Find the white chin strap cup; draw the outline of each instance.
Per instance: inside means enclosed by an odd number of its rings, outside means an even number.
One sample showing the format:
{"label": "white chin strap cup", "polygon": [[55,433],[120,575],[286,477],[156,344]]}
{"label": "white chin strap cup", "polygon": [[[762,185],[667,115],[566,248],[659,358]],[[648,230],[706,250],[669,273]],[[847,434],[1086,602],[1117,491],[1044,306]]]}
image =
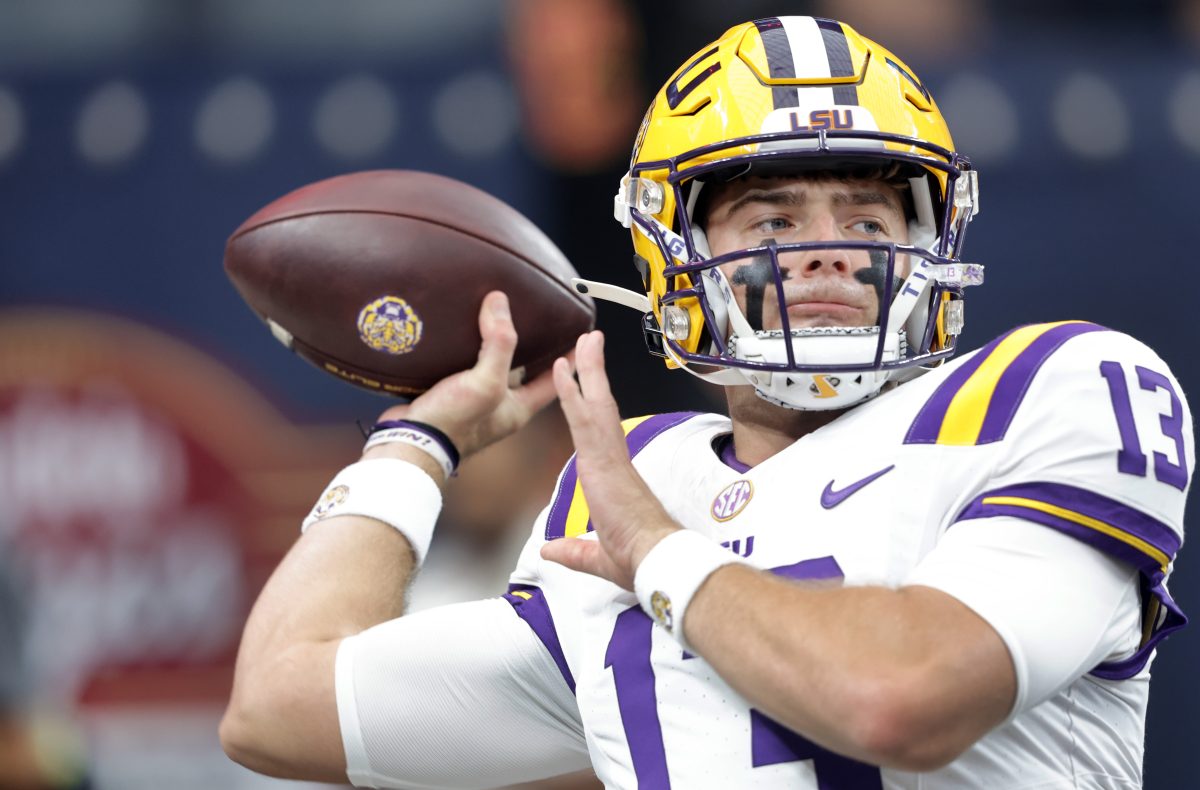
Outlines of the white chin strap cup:
{"label": "white chin strap cup", "polygon": [[[876,395],[891,376],[889,372],[876,370],[828,372],[760,372],[748,369],[737,369],[764,400],[793,409],[822,411],[846,408]],[[847,360],[870,360],[875,356],[879,334],[875,328],[819,327],[794,331],[792,338],[784,338],[781,333],[757,333],[749,338],[736,338],[731,342],[735,356],[742,360],[779,364],[787,363],[787,343],[790,342],[796,364],[818,370],[825,365],[845,364]],[[899,334],[888,334],[885,339],[882,361],[889,362],[899,358],[900,338]]]}

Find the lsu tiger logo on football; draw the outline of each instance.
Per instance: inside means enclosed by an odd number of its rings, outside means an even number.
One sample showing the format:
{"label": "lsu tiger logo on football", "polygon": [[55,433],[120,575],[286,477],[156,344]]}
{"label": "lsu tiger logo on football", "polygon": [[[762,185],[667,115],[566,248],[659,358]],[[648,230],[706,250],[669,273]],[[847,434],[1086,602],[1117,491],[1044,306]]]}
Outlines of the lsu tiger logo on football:
{"label": "lsu tiger logo on football", "polygon": [[420,342],[423,331],[423,323],[415,311],[404,299],[393,296],[383,296],[363,307],[358,316],[358,326],[360,337],[367,346],[375,350],[396,355],[408,353]]}
{"label": "lsu tiger logo on football", "polygon": [[753,496],[753,484],[748,480],[743,479],[734,482],[721,491],[714,500],[711,507],[711,515],[717,521],[722,522],[730,520],[739,514],[745,507]]}

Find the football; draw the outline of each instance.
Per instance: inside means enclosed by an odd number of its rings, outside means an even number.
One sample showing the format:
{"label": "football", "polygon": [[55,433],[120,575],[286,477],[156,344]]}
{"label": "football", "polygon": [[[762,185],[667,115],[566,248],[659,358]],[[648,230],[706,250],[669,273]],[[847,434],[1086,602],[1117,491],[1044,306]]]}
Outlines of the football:
{"label": "football", "polygon": [[508,295],[519,340],[513,363],[513,382],[533,377],[572,347],[577,336],[594,327],[595,304],[570,286],[576,272],[556,246],[527,218],[500,200],[460,181],[424,172],[389,170],[348,174],[308,185],[279,198],[252,215],[228,238],[223,265],[238,292],[285,346],[326,372],[365,389],[406,398],[415,397],[449,375],[473,366],[479,347],[478,312],[485,293],[499,289]]}

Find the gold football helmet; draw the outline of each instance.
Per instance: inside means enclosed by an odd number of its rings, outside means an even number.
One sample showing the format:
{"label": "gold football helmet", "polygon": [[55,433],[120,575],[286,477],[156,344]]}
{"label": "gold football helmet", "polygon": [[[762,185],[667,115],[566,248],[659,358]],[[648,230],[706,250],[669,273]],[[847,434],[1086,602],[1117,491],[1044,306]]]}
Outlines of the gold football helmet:
{"label": "gold football helmet", "polygon": [[[779,17],[737,25],[688,60],[655,96],[637,136],[630,167],[615,198],[615,217],[632,230],[636,261],[648,298],[600,283],[582,283],[588,293],[642,309],[650,349],[698,376],[723,384],[751,384],[764,399],[803,410],[842,408],[876,395],[887,381],[909,378],[952,354],[962,326],[963,288],[982,282],[982,267],[959,260],[967,225],[978,209],[978,181],[967,159],[955,152],[947,126],[927,88],[897,56],[840,22],[812,17]],[[758,246],[713,256],[695,210],[706,186],[750,175],[802,176],[809,172],[886,174],[906,192],[908,244],[869,240],[835,240]],[[790,326],[783,282],[789,277],[780,255],[829,248],[845,249],[871,261],[879,308],[875,326]],[[740,259],[770,263],[764,292],[778,299],[781,326],[767,329],[748,319],[721,267]]]}

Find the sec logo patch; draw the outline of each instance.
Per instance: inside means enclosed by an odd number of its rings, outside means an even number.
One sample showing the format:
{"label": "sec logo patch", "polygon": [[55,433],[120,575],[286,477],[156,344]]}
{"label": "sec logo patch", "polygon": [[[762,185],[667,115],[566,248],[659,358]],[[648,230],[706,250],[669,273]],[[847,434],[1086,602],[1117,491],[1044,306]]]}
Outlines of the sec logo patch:
{"label": "sec logo patch", "polygon": [[404,299],[393,296],[384,296],[363,307],[358,317],[358,327],[361,340],[372,349],[395,355],[408,353],[420,342],[423,330],[423,323],[415,311]]}
{"label": "sec logo patch", "polygon": [[743,479],[734,482],[721,491],[714,500],[711,507],[711,515],[717,521],[722,522],[730,520],[739,514],[745,507],[753,496],[753,486],[751,482]]}

